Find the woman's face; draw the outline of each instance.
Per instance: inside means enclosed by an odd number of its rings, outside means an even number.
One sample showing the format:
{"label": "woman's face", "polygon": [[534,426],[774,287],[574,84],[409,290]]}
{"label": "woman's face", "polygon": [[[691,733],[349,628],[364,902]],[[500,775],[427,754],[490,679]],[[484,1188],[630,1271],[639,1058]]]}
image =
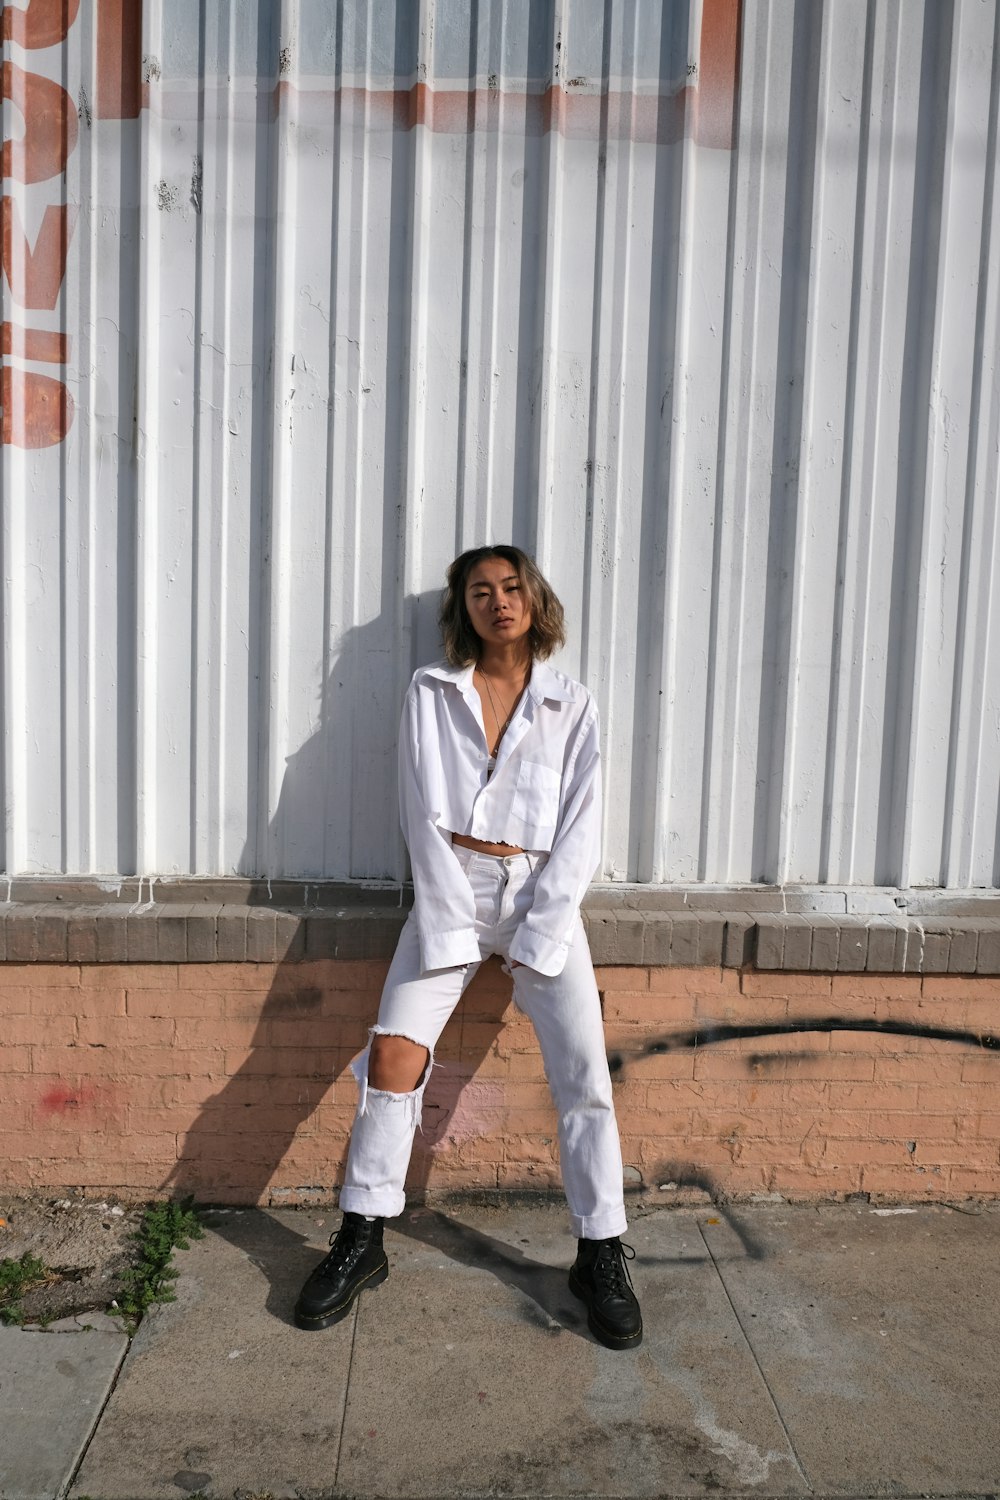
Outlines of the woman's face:
{"label": "woman's face", "polygon": [[490,645],[508,645],[526,637],[532,625],[530,606],[516,569],[502,557],[487,557],[473,566],[466,581],[464,601],[473,629],[483,642]]}

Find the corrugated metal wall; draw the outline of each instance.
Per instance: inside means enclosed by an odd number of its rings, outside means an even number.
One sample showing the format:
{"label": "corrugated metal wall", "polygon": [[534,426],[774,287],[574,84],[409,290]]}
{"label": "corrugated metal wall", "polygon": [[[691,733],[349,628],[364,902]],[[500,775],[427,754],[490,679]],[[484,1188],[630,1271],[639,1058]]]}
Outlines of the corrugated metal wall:
{"label": "corrugated metal wall", "polygon": [[676,0],[145,0],[39,0],[4,10],[3,662],[5,861],[7,871],[260,873],[398,878],[405,866],[394,797],[395,716],[411,667],[437,655],[434,609],[446,562],[465,545],[510,538],[534,553],[565,601],[572,637],[561,663],[599,693],[607,755],[606,880],[992,885],[998,876],[1000,709],[997,129],[999,24],[994,0]]}

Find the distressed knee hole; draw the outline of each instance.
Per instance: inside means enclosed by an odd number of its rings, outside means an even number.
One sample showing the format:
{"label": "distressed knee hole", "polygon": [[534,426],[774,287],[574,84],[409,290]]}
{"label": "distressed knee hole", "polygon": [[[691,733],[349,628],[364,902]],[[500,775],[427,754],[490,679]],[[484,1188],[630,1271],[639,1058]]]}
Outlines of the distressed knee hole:
{"label": "distressed knee hole", "polygon": [[[363,1052],[351,1062],[351,1070],[359,1086],[357,1118],[367,1115],[370,1091],[387,1104],[405,1103],[417,1128],[421,1123],[423,1090],[434,1066],[433,1049],[423,1042],[373,1026],[369,1032],[369,1041]],[[407,1043],[403,1060],[407,1061],[405,1052],[410,1052],[410,1062],[416,1057],[414,1065],[401,1077],[390,1072],[387,1082],[384,1070],[390,1070],[393,1064],[392,1041]],[[408,1077],[412,1078],[414,1069],[418,1069],[416,1082],[410,1087],[392,1085],[399,1084],[405,1085]],[[384,1047],[389,1053],[388,1059],[379,1056]]]}
{"label": "distressed knee hole", "polygon": [[368,1080],[370,1087],[381,1091],[402,1094],[411,1093],[423,1087],[433,1064],[431,1050],[425,1043],[401,1033],[390,1033],[374,1029],[369,1043]]}

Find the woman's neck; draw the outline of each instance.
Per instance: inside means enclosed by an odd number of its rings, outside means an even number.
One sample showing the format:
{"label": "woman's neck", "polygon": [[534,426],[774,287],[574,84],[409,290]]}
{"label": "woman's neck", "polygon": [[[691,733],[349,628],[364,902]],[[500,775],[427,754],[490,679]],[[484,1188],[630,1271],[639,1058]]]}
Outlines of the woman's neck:
{"label": "woman's neck", "polygon": [[477,664],[479,670],[491,679],[513,684],[520,684],[527,681],[532,668],[532,655],[530,649],[518,643],[512,643],[509,647],[504,648],[484,649]]}

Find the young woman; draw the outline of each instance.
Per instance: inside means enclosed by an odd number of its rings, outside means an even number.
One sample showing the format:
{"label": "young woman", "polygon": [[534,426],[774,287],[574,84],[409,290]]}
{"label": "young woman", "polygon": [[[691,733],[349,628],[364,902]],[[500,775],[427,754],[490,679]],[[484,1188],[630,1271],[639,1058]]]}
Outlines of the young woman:
{"label": "young woman", "polygon": [[343,1220],[329,1253],[306,1281],[295,1310],[298,1326],[316,1330],[345,1318],[359,1292],[387,1279],[388,1265],[382,1243],[383,1219],[404,1211],[404,1181],[436,1041],[483,959],[499,952],[513,980],[515,1003],[533,1022],[558,1116],[561,1170],[579,1253],[568,1277],[571,1290],[587,1304],[589,1328],[609,1348],[635,1348],[642,1339],[641,1315],[625,1262],[634,1253],[618,1239],[626,1227],[621,1157],[597,986],[578,907],[601,855],[601,783],[597,709],[587,689],[544,663],[564,639],[562,606],[532,560],[516,547],[494,546],[466,551],[449,567],[440,618],[447,660],[415,672],[404,705],[399,748],[401,822],[411,861],[415,899],[391,964],[369,1045],[352,1066],[360,1088],[341,1201]]}

